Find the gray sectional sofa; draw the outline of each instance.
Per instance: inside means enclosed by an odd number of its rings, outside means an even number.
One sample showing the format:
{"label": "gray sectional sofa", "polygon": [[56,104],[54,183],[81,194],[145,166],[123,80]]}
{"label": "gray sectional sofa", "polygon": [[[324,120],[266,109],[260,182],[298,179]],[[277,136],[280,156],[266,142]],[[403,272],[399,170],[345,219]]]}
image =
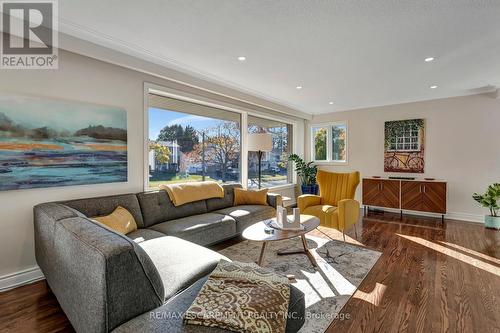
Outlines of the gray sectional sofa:
{"label": "gray sectional sofa", "polygon": [[[238,235],[247,226],[260,220],[274,216],[276,206],[281,198],[277,195],[268,195],[269,206],[250,205],[246,206],[233,206],[234,187],[240,185],[224,185],[225,197],[220,199],[209,199],[175,207],[165,191],[148,192],[39,204],[34,209],[35,245],[36,259],[59,303],[77,332],[208,332],[228,332],[218,329],[182,324],[182,315],[192,302],[209,274],[213,270],[220,259],[228,259],[204,246],[216,243]],[[119,205],[131,211],[140,229],[124,236],[88,218],[110,214]],[[305,307],[303,294],[292,285],[287,332],[297,332],[303,324]]]}

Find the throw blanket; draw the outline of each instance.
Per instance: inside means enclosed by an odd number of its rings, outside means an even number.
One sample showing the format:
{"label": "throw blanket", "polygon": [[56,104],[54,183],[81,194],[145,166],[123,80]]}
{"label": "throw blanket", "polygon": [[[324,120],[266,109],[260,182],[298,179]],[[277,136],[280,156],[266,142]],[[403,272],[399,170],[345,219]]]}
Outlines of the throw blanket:
{"label": "throw blanket", "polygon": [[160,188],[165,190],[168,194],[175,207],[188,203],[196,201],[203,200],[211,198],[224,198],[224,189],[217,183],[213,181],[205,181],[203,182],[190,182],[177,184],[173,184],[161,185]]}
{"label": "throw blanket", "polygon": [[242,333],[285,333],[290,295],[289,280],[259,266],[252,263],[240,263],[221,260],[200,291],[193,303],[184,315],[184,323],[212,327],[216,327]]}

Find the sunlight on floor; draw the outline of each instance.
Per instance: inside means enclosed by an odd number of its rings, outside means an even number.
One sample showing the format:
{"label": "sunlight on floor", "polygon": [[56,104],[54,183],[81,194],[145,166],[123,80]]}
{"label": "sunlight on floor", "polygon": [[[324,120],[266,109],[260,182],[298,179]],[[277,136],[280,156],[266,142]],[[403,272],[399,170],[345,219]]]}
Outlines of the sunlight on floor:
{"label": "sunlight on floor", "polygon": [[[356,287],[318,254],[315,248],[311,248],[310,250],[316,260],[319,269],[313,272],[305,271],[300,271],[306,279],[297,279],[296,285],[302,290],[310,290],[308,294],[314,296],[308,298],[306,306],[308,307],[322,300],[322,299],[334,297],[340,295],[351,295],[355,292]],[[331,240],[329,239],[307,235],[307,239],[308,239],[316,243],[318,248],[322,247]]]}
{"label": "sunlight on floor", "polygon": [[[343,236],[342,232],[336,229],[322,226],[319,226],[317,232],[319,232],[324,235],[326,235],[332,239],[335,240],[344,242],[343,241]],[[352,238],[346,234],[345,238],[347,243],[361,246],[365,246],[360,242],[358,241],[354,238]],[[358,238],[362,237],[361,236],[361,232],[358,232]],[[312,235],[315,232],[311,232]]]}
{"label": "sunlight on floor", "polygon": [[367,293],[364,292],[360,290],[357,290],[353,296],[353,298],[357,298],[364,301],[368,302],[376,306],[379,306],[382,299],[387,288],[387,286],[383,284],[378,283],[377,282],[375,287],[371,292]]}
{"label": "sunlight on floor", "polygon": [[429,248],[471,265],[493,274],[500,276],[500,267],[497,267],[476,258],[474,258],[457,251],[429,241],[421,238],[407,235],[397,234],[399,236]]}
{"label": "sunlight on floor", "polygon": [[500,265],[500,259],[493,257],[487,255],[470,249],[463,247],[459,245],[447,242],[441,241],[439,242],[445,245],[452,247],[457,249],[458,250],[468,253],[477,257],[484,258],[482,259],[488,260],[497,264]]}

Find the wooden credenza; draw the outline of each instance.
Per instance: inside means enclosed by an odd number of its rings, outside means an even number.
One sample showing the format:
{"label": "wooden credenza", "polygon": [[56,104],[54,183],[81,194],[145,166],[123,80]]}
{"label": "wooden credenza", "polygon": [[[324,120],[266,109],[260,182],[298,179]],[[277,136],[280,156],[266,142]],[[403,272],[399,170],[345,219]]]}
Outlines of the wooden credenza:
{"label": "wooden credenza", "polygon": [[407,180],[401,180],[382,178],[363,178],[362,187],[362,200],[365,207],[373,206],[377,207],[398,209],[402,212],[404,210],[416,211],[440,214],[443,216],[446,212],[447,184],[443,181]]}

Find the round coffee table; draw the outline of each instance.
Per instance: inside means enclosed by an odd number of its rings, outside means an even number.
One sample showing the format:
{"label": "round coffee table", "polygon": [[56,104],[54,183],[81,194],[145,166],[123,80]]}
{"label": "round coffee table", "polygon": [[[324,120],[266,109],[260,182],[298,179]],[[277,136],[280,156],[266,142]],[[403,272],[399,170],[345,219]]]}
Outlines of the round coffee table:
{"label": "round coffee table", "polygon": [[[317,228],[320,224],[319,218],[309,215],[301,215],[301,223],[305,228],[302,230],[286,230],[276,229],[269,226],[271,221],[276,219],[274,218],[261,221],[250,226],[245,229],[242,234],[243,237],[248,240],[262,242],[262,247],[257,264],[261,267],[264,258],[266,247],[268,242],[279,241],[297,237],[301,238],[303,249],[284,251],[279,251],[277,255],[302,254],[306,254],[314,267],[317,267],[317,264],[307,245],[305,234]],[[273,233],[267,233],[265,229],[272,229]],[[293,216],[289,216],[291,219]]]}

